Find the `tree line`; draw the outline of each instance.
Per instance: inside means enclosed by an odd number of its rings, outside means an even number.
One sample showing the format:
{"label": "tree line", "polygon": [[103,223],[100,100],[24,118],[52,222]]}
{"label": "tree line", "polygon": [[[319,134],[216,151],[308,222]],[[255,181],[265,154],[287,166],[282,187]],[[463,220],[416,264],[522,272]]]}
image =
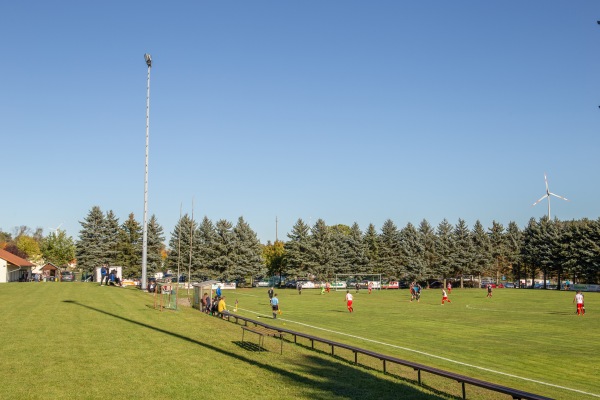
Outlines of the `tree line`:
{"label": "tree line", "polygon": [[340,273],[360,274],[377,273],[394,280],[418,281],[463,277],[467,275],[500,277],[504,275],[508,279],[535,279],[541,275],[545,281],[551,277],[560,281],[568,279],[578,282],[595,283],[599,281],[600,265],[600,220],[581,220],[563,221],[531,218],[523,230],[514,222],[510,222],[506,228],[495,220],[488,230],[477,220],[471,229],[461,218],[455,226],[444,219],[435,228],[425,219],[417,227],[410,223],[399,230],[392,220],[385,221],[379,233],[372,223],[362,232],[356,223],[349,227],[344,225],[327,226],[320,218],[312,228],[299,218],[289,234],[287,242],[268,244],[265,255],[270,274],[322,279],[326,279]]}
{"label": "tree line", "polygon": [[[545,279],[570,280],[589,283],[598,283],[600,270],[600,220],[587,219],[566,221],[531,218],[522,230],[514,221],[506,227],[495,221],[487,229],[478,221],[470,228],[462,218],[454,225],[443,219],[435,228],[425,218],[417,227],[411,223],[400,229],[389,218],[378,231],[372,223],[363,232],[358,225],[328,225],[320,218],[312,227],[299,218],[287,236],[288,240],[261,244],[256,234],[241,216],[235,225],[223,219],[213,223],[207,216],[198,222],[186,214],[181,217],[174,228],[167,247],[163,230],[154,215],[149,219],[147,265],[149,273],[170,270],[191,276],[191,280],[218,279],[230,281],[277,275],[291,278],[330,279],[336,274],[362,274],[379,273],[392,280],[422,281],[473,275],[498,277],[507,276],[509,280],[534,279],[541,275]],[[40,228],[33,232],[21,226],[14,236],[0,230],[0,246],[33,262],[43,260],[63,267],[76,260],[77,267],[88,272],[103,264],[123,266],[124,277],[141,277],[142,227],[131,213],[122,224],[111,210],[105,213],[95,205],[81,222],[78,240],[74,240],[59,229],[44,237]]]}

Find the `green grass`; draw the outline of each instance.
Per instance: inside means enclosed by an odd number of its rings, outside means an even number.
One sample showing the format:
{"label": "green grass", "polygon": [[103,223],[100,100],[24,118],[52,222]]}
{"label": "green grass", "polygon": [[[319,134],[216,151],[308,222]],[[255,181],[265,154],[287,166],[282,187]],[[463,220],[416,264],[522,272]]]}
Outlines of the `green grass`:
{"label": "green grass", "polygon": [[[577,318],[572,300],[575,293],[547,290],[495,289],[492,298],[486,298],[486,289],[454,289],[450,297],[453,303],[441,305],[441,290],[425,290],[419,303],[409,301],[408,290],[393,290],[377,292],[369,295],[364,291],[354,295],[355,314],[348,314],[344,300],[345,292],[334,292],[322,296],[318,291],[305,290],[300,296],[296,291],[283,289],[278,295],[283,313],[279,319],[272,321],[273,325],[286,324],[286,328],[301,331],[461,374],[550,397],[566,399],[592,397],[600,397],[600,381],[596,378],[600,362],[599,348],[600,338],[600,293],[585,293],[587,314]],[[250,316],[257,312],[269,316],[268,297],[265,290],[236,290],[240,314]]]}
{"label": "green grass", "polygon": [[[339,353],[341,359],[327,355],[328,347],[315,352],[301,345],[284,344],[283,356],[279,354],[279,343],[270,337],[265,339],[266,352],[256,351],[257,337],[247,333],[247,343],[241,344],[241,329],[236,325],[182,306],[178,311],[158,311],[153,308],[153,296],[135,289],[121,289],[81,283],[10,283],[0,285],[0,367],[4,373],[0,394],[1,399],[49,399],[159,398],[282,399],[288,398],[311,399],[445,399],[460,394],[460,384],[424,374],[425,387],[414,386],[415,372],[402,367],[389,368],[393,376],[346,362],[343,358],[352,359],[351,354]],[[253,317],[261,312],[266,322],[332,339],[387,354],[551,397],[567,399],[592,396],[517,378],[536,380],[597,395],[600,391],[596,378],[600,324],[594,310],[600,309],[600,294],[586,293],[587,316],[579,318],[573,314],[572,293],[552,291],[497,289],[492,299],[486,299],[484,290],[453,290],[452,304],[440,306],[440,290],[425,291],[420,303],[409,303],[407,290],[374,292],[371,296],[361,291],[355,298],[355,314],[349,314],[345,307],[344,292],[335,292],[322,296],[316,291],[305,290],[300,297],[294,290],[278,290],[283,315],[271,321],[266,289],[239,289],[225,292],[230,310],[238,298],[240,314]],[[505,398],[490,392],[467,387],[468,398]],[[381,363],[364,358],[360,363],[380,369]],[[512,377],[476,368],[480,367],[517,376]]]}

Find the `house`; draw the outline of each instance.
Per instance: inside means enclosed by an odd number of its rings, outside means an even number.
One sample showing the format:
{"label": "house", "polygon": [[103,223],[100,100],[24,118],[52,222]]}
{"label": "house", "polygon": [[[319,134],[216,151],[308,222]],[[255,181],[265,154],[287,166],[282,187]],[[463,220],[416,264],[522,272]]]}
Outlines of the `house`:
{"label": "house", "polygon": [[23,281],[30,279],[32,276],[32,269],[34,264],[5,250],[0,249],[0,283]]}

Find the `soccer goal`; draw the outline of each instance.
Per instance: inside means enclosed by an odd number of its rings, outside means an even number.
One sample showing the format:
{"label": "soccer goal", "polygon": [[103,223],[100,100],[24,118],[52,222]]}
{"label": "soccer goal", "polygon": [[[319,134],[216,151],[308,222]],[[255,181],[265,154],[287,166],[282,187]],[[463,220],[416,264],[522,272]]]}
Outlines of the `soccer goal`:
{"label": "soccer goal", "polygon": [[382,281],[381,274],[374,274],[362,273],[360,274],[335,274],[335,280],[331,286],[337,291],[340,290],[354,290],[367,289],[370,287],[375,290],[380,290],[382,286]]}
{"label": "soccer goal", "polygon": [[161,311],[164,309],[177,310],[177,292],[171,283],[158,283],[154,295],[154,308]]}

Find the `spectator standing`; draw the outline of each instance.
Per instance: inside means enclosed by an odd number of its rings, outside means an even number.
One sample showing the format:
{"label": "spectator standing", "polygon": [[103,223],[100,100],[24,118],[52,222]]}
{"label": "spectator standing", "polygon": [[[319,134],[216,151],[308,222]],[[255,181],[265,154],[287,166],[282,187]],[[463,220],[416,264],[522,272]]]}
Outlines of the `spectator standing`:
{"label": "spectator standing", "polygon": [[271,286],[268,290],[268,294],[270,301],[273,298],[274,294],[273,286],[272,288]]}
{"label": "spectator standing", "polygon": [[106,266],[107,265],[103,265],[100,272],[101,274],[100,286],[103,286],[104,280],[107,279],[108,270]]}
{"label": "spectator standing", "polygon": [[206,292],[205,295],[205,312],[208,314],[212,313],[211,312],[211,298]]}
{"label": "spectator standing", "polygon": [[201,300],[201,310],[202,312],[206,312],[207,306],[207,293],[204,293]]}

